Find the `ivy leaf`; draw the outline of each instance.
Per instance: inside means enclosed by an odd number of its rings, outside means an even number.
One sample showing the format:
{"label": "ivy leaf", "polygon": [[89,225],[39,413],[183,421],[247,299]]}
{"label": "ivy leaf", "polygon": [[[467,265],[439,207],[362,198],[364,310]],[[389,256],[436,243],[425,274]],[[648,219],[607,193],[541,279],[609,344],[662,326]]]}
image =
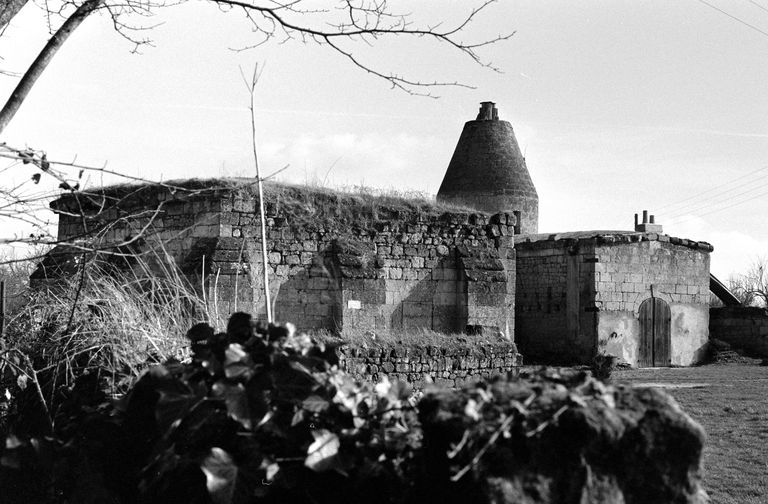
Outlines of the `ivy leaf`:
{"label": "ivy leaf", "polygon": [[238,468],[235,464],[231,456],[224,450],[218,447],[213,447],[208,456],[202,461],[201,468],[206,478],[206,484],[210,497],[214,504],[230,504],[234,502],[235,489],[238,475]]}
{"label": "ivy leaf", "polygon": [[267,481],[271,481],[273,480],[280,469],[279,464],[275,462],[271,462],[273,463],[268,464],[266,468],[266,479]]}
{"label": "ivy leaf", "polygon": [[224,370],[226,378],[237,380],[247,381],[254,375],[254,365],[251,357],[241,345],[233,343],[229,345],[225,351],[225,357]]}
{"label": "ivy leaf", "polygon": [[310,372],[302,365],[293,361],[289,361],[287,366],[282,364],[273,368],[272,375],[273,380],[279,390],[281,396],[287,400],[297,401],[302,401],[308,397],[318,386],[318,382]]}
{"label": "ivy leaf", "polygon": [[223,398],[229,415],[231,417],[238,422],[245,428],[250,430],[252,425],[249,406],[245,390],[242,384],[229,384],[218,380],[213,386],[212,390],[215,396]]}
{"label": "ivy leaf", "polygon": [[186,394],[174,394],[161,390],[160,395],[155,410],[155,417],[161,433],[165,433],[171,428],[179,424],[194,405],[198,403],[200,399],[194,395]]}
{"label": "ivy leaf", "polygon": [[292,419],[291,426],[293,427],[299,424],[305,420],[306,414],[306,410],[302,409],[303,408],[298,408],[294,414],[293,418]]}
{"label": "ivy leaf", "polygon": [[321,413],[326,410],[329,406],[329,402],[321,397],[317,395],[312,395],[304,400],[302,403],[302,409],[315,413]]}
{"label": "ivy leaf", "polygon": [[250,504],[254,502],[254,496],[260,491],[265,496],[264,489],[270,487],[264,486],[265,472],[273,477],[277,472],[278,467],[270,468],[271,460],[266,463],[260,456],[247,460],[236,462],[231,454],[219,447],[212,447],[206,458],[200,463],[200,467],[205,476],[207,489],[213,504]]}
{"label": "ivy leaf", "polygon": [[308,454],[305,460],[305,466],[317,472],[325,471],[339,467],[339,462],[337,457],[340,446],[340,442],[337,435],[325,429],[311,431],[315,441],[308,447]]}
{"label": "ivy leaf", "polygon": [[5,441],[5,449],[0,460],[0,467],[6,467],[14,469],[21,469],[21,464],[19,456],[19,448],[23,447],[23,443],[19,438],[14,435],[9,435]]}

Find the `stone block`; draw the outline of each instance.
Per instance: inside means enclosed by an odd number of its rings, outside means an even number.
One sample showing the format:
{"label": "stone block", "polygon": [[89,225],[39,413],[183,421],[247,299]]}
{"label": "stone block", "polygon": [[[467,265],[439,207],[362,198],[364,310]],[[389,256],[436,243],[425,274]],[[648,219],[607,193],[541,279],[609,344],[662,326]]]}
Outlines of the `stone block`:
{"label": "stone block", "polygon": [[232,206],[232,210],[237,212],[250,213],[255,213],[257,204],[255,198],[250,199],[236,198],[233,202]]}

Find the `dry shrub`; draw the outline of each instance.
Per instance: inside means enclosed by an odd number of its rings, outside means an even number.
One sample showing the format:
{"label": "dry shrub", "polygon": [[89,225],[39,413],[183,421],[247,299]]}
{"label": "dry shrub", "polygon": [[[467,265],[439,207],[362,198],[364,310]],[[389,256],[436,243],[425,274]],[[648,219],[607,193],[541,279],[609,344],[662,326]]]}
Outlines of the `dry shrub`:
{"label": "dry shrub", "polygon": [[170,258],[160,253],[142,256],[133,256],[120,261],[95,257],[82,264],[83,257],[77,257],[79,273],[71,278],[63,278],[29,290],[27,303],[16,311],[7,323],[6,344],[30,357],[37,372],[48,379],[52,388],[71,385],[78,376],[94,371],[107,376],[108,393],[117,393],[131,383],[147,366],[173,359],[184,360],[188,353],[183,336],[186,328],[197,322],[206,322],[218,327],[202,297],[180,273]]}

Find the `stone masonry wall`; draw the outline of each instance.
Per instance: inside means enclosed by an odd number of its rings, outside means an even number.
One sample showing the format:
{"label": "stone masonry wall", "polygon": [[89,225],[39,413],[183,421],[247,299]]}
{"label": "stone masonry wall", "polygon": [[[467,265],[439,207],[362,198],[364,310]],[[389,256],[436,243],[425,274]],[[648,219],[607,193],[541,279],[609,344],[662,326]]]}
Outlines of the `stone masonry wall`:
{"label": "stone masonry wall", "polygon": [[735,348],[742,349],[754,357],[768,358],[768,314],[765,309],[754,307],[746,307],[736,306],[734,307],[719,307],[710,309],[710,336],[726,342]]}
{"label": "stone masonry wall", "polygon": [[[474,214],[432,214],[420,211],[408,212],[379,208],[375,219],[366,222],[361,208],[362,223],[336,222],[327,207],[311,220],[278,212],[267,221],[267,240],[272,280],[271,287],[277,320],[292,320],[300,327],[325,328],[330,330],[356,328],[375,330],[428,328],[444,332],[464,332],[469,325],[502,332],[511,337],[513,329],[512,308],[514,300],[514,251],[512,241],[504,238],[514,230],[513,217],[502,214],[492,217]],[[238,265],[229,261],[239,249],[243,250],[242,260],[252,272],[261,269],[256,230],[239,224],[251,211],[230,210],[225,200],[221,220],[232,222],[231,237],[219,237],[211,268],[219,275],[218,288],[224,299],[235,299],[235,277]],[[255,306],[257,313],[263,309],[261,276],[253,275],[236,290],[239,305]],[[471,266],[484,272],[479,276],[467,275],[466,258],[482,258]],[[231,301],[223,310],[235,311]],[[477,290],[486,296],[473,296]]]}
{"label": "stone masonry wall", "polygon": [[579,343],[584,334],[580,329],[581,316],[579,312],[583,312],[594,292],[594,266],[590,258],[594,257],[594,246],[580,245],[576,239],[538,242],[517,247],[516,336],[519,348],[525,348],[524,354],[529,362],[566,363],[584,361],[592,350],[593,342]]}
{"label": "stone masonry wall", "polygon": [[506,343],[474,345],[469,340],[464,344],[447,347],[433,346],[391,346],[377,347],[345,346],[338,349],[341,367],[358,379],[376,383],[386,376],[391,380],[396,379],[409,382],[415,389],[420,389],[430,382],[440,386],[457,387],[469,385],[498,376],[506,376],[510,373],[515,373],[522,362],[514,344]]}
{"label": "stone masonry wall", "polygon": [[[276,319],[295,323],[300,328],[384,330],[420,327],[446,332],[483,331],[499,332],[512,339],[514,322],[515,251],[512,236],[516,223],[514,214],[485,215],[451,211],[425,202],[351,195],[283,186],[268,186],[265,198],[267,246],[271,295]],[[143,251],[163,245],[159,258],[171,257],[193,283],[201,288],[223,320],[233,311],[244,310],[259,315],[266,312],[261,271],[261,230],[253,184],[243,182],[218,185],[208,182],[188,182],[179,190],[158,186],[130,187],[74,201],[70,195],[51,205],[60,213],[59,238],[64,240],[87,234],[104,247],[142,236],[130,244],[133,250]],[[87,233],[83,233],[83,219],[78,216],[79,208],[88,208]]]}
{"label": "stone masonry wall", "polygon": [[632,365],[637,365],[640,330],[638,316],[640,304],[648,298],[657,297],[669,304],[672,312],[671,331],[672,364],[689,365],[701,359],[707,338],[709,287],[709,244],[679,239],[653,233],[615,233],[605,234],[584,232],[582,237],[577,233],[565,233],[564,237],[540,235],[529,238],[521,236],[517,242],[516,340],[527,361],[586,363],[600,350],[615,355]]}
{"label": "stone masonry wall", "polygon": [[709,257],[708,250],[683,246],[670,242],[670,237],[661,235],[657,240],[599,245],[595,251],[597,261],[594,266],[596,291],[595,300],[600,310],[615,311],[637,311],[640,303],[652,295],[664,297],[670,303],[709,305]]}
{"label": "stone masonry wall", "polygon": [[626,243],[605,244],[597,247],[595,269],[595,305],[597,309],[597,345],[607,353],[617,356],[631,365],[637,365],[639,357],[640,333],[639,311],[642,302],[652,297],[659,298],[669,305],[671,317],[670,325],[671,365],[690,365],[701,361],[704,357],[708,337],[709,315],[709,252],[712,246],[686,240],[687,244],[676,238],[660,235],[657,240],[648,240]]}

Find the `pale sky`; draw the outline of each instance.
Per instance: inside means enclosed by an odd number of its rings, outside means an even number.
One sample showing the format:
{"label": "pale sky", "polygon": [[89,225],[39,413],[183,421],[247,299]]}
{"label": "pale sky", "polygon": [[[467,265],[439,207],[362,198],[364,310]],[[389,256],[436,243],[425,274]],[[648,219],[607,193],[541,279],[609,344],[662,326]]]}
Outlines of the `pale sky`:
{"label": "pale sky", "polygon": [[[477,66],[464,55],[422,39],[381,41],[373,49],[357,43],[361,56],[379,69],[426,80],[457,80],[477,88],[435,88],[440,99],[412,97],[355,68],[330,50],[297,42],[269,43],[245,52],[231,51],[255,40],[243,15],[194,2],[162,11],[148,23],[164,23],[146,34],[155,42],[136,56],[103,14],[88,19],[65,44],[0,139],[12,145],[44,149],[52,159],[70,159],[152,179],[253,175],[247,95],[238,67],[265,64],[257,95],[259,153],[265,174],[290,164],[280,180],[340,186],[359,185],[436,193],[465,121],[475,118],[480,101],[496,101],[502,119],[511,121],[540,197],[540,232],[632,228],[633,214],[648,208],[668,234],[713,243],[712,272],[724,279],[768,251],[768,226],[764,225],[768,187],[768,0],[586,1],[501,0],[476,19],[465,39],[475,41],[514,31],[514,37],[480,52],[504,72],[500,74]],[[47,23],[39,8],[29,4],[0,38],[1,68],[22,73],[47,40]],[[468,0],[427,0],[392,3],[413,10],[416,23],[455,22],[468,12]],[[0,75],[0,93],[5,101],[17,79]]]}

